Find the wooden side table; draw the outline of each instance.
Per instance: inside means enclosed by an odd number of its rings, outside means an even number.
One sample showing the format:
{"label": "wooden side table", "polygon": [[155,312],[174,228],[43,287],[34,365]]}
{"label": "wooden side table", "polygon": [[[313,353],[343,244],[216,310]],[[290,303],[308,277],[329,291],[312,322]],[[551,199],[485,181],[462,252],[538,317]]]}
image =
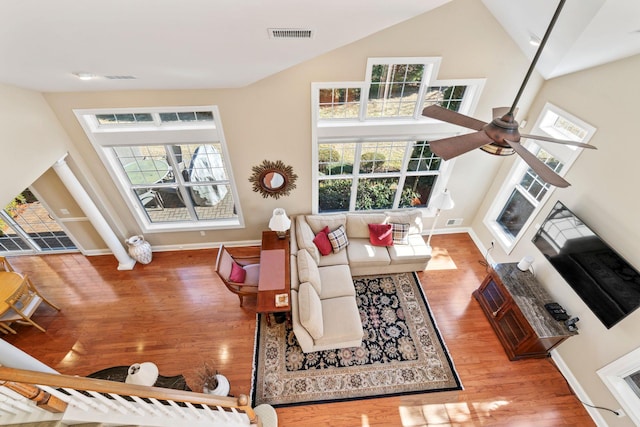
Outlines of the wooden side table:
{"label": "wooden side table", "polygon": [[278,238],[276,232],[270,231],[263,231],[262,236],[260,276],[259,281],[256,311],[267,315],[267,324],[270,325],[270,313],[290,313],[291,309],[290,292],[290,262],[289,235],[282,239]]}

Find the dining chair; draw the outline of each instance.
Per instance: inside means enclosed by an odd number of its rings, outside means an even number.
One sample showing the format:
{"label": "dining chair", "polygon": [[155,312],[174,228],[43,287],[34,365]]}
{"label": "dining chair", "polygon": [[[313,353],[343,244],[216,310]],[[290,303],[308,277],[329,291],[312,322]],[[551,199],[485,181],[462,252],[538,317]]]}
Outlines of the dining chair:
{"label": "dining chair", "polygon": [[39,293],[26,274],[24,276],[22,282],[18,287],[5,301],[9,308],[0,317],[1,330],[16,333],[9,325],[14,322],[31,324],[43,332],[47,331],[39,325],[31,318],[35,311],[43,302],[58,311],[61,309],[52,303]]}
{"label": "dining chair", "polygon": [[14,271],[8,260],[4,257],[0,256],[0,269],[1,269],[8,272],[12,272]]}
{"label": "dining chair", "polygon": [[[222,244],[218,252],[215,271],[228,289],[232,292],[238,295],[240,302],[240,307],[243,307],[243,296],[256,296],[258,292],[258,286],[260,266],[260,259],[259,255],[253,256],[234,256],[230,254]],[[242,268],[245,272],[244,282],[232,281],[233,264]]]}

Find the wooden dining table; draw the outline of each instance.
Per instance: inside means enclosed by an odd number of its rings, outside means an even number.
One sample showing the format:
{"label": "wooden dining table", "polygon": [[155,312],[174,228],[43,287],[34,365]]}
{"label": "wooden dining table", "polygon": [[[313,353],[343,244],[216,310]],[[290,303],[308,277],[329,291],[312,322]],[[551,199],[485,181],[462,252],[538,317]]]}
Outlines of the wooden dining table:
{"label": "wooden dining table", "polygon": [[14,272],[0,271],[0,316],[10,309],[10,305],[6,301],[23,283],[26,278],[22,275],[18,273]]}

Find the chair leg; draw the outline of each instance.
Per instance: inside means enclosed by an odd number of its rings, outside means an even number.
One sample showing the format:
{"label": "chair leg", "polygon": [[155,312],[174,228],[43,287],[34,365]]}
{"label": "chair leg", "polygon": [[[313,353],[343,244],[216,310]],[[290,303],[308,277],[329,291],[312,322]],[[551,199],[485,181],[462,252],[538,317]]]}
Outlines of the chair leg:
{"label": "chair leg", "polygon": [[243,307],[243,297],[242,295],[238,295],[240,302],[240,307]]}
{"label": "chair leg", "polygon": [[46,333],[46,330],[39,325],[31,319],[29,318],[23,317],[23,320],[19,320],[18,323],[24,322],[28,322],[30,325],[34,326],[41,331]]}
{"label": "chair leg", "polygon": [[9,333],[16,334],[16,331],[9,326],[9,324],[4,323],[0,323],[0,331],[1,331],[6,334]]}

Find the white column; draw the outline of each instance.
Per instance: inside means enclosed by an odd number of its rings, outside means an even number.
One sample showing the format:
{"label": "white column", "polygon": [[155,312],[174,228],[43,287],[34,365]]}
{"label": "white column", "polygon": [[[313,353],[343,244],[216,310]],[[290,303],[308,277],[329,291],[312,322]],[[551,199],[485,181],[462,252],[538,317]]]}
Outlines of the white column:
{"label": "white column", "polygon": [[131,258],[97,207],[69,167],[64,158],[62,158],[55,163],[53,167],[55,171],[87,217],[119,262],[118,270],[132,270],[136,261]]}

